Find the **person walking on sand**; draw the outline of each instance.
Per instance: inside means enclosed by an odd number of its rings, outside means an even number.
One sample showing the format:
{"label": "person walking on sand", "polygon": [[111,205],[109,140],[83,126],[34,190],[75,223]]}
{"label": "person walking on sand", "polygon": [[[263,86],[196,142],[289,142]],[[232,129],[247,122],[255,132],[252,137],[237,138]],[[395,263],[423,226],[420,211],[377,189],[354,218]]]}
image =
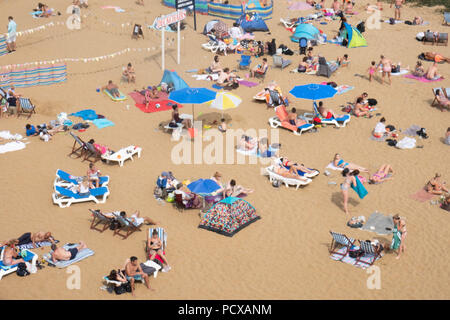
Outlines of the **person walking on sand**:
{"label": "person walking on sand", "polygon": [[405,242],[407,234],[406,225],[406,221],[403,219],[398,216],[400,215],[396,215],[393,217],[394,225],[393,236],[392,241],[390,247],[393,250],[398,250],[396,259],[400,259],[401,254],[405,252],[406,248]]}
{"label": "person walking on sand", "polygon": [[387,75],[389,80],[389,84],[391,85],[391,77],[392,65],[392,61],[381,55],[380,57],[380,61],[377,67],[378,69],[381,65],[382,67],[382,75],[381,84],[383,84],[385,76]]}
{"label": "person walking on sand", "polygon": [[7,28],[7,36],[6,40],[7,44],[7,49],[9,53],[16,51],[16,32],[17,26],[12,16],[9,16],[8,19],[9,22]]}
{"label": "person walking on sand", "polygon": [[401,13],[400,10],[404,2],[404,0],[393,0],[390,6],[391,9],[393,4],[394,4],[395,10],[395,20],[400,20]]}

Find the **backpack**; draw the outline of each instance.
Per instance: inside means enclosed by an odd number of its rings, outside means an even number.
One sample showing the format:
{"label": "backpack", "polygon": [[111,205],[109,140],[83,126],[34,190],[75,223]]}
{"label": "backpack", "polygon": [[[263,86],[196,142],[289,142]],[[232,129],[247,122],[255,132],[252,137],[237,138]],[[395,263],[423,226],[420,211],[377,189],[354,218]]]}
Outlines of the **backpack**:
{"label": "backpack", "polygon": [[371,106],[376,106],[377,104],[377,100],[372,98],[369,98],[368,101],[368,105]]}
{"label": "backpack", "polygon": [[17,275],[23,277],[29,275],[30,273],[27,269],[27,267],[25,263],[21,262],[20,264],[19,262],[16,272]]}
{"label": "backpack", "polygon": [[114,219],[111,223],[109,228],[111,229],[109,230],[116,230],[116,229],[120,228],[120,223],[116,220]]}
{"label": "backpack", "polygon": [[365,31],[365,22],[364,21],[360,22],[359,24],[357,24],[356,28],[360,33],[364,33]]}
{"label": "backpack", "polygon": [[130,282],[125,282],[127,283],[124,283],[119,286],[115,286],[114,288],[114,292],[118,295],[128,292],[131,292],[131,286]]}

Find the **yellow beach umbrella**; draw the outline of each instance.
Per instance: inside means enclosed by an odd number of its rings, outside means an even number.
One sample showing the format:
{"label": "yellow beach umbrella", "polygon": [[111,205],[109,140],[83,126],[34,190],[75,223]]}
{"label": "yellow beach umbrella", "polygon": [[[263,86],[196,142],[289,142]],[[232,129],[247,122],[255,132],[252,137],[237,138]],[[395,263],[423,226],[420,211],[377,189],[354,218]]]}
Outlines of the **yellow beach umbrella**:
{"label": "yellow beach umbrella", "polygon": [[218,109],[223,111],[224,110],[235,108],[242,102],[242,99],[238,96],[229,92],[221,91],[217,93],[215,100],[209,102],[210,107],[213,108]]}

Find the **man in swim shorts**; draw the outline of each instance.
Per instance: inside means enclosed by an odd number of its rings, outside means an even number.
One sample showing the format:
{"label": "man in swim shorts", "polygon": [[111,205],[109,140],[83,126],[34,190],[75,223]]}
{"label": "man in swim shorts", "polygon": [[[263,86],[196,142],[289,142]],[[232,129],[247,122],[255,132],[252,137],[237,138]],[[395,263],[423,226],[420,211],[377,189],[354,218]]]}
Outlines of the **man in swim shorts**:
{"label": "man in swim shorts", "polygon": [[120,93],[116,84],[114,84],[112,80],[109,80],[107,85],[103,87],[102,86],[102,90],[107,90],[113,97],[118,98],[120,97]]}
{"label": "man in swim shorts", "polygon": [[[395,20],[400,20],[400,10],[404,1],[405,0],[394,0],[393,2],[395,9]],[[392,9],[392,4],[390,6]]]}
{"label": "man in swim shorts", "polygon": [[18,238],[18,246],[22,245],[32,243],[32,248],[37,248],[36,243],[45,241],[49,241],[53,243],[54,243],[54,239],[50,232],[46,232],[41,231],[34,233],[29,232],[22,235]]}
{"label": "man in swim shorts", "polygon": [[127,280],[129,280],[131,285],[132,291],[132,295],[135,296],[134,292],[135,288],[134,284],[136,280],[141,281],[143,278],[148,289],[153,290],[155,290],[150,288],[149,282],[149,278],[147,274],[143,272],[142,268],[138,262],[138,258],[134,256],[132,256],[126,264],[125,267],[125,273]]}
{"label": "man in swim shorts", "polygon": [[53,251],[51,254],[52,261],[55,263],[58,261],[66,261],[73,260],[80,250],[87,248],[86,244],[82,241],[81,240],[79,244],[77,247],[67,250],[62,247],[58,249],[56,244],[52,244],[51,248]]}

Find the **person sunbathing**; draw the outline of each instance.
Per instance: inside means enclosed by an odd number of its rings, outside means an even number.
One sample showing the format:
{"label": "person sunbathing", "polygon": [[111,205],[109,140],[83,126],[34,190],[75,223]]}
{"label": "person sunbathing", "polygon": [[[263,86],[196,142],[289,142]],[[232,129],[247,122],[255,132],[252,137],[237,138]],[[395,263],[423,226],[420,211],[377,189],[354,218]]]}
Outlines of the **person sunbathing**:
{"label": "person sunbathing", "polygon": [[320,115],[321,116],[326,119],[340,118],[342,116],[335,114],[335,112],[330,109],[327,109],[323,107],[323,103],[324,102],[320,101],[318,107],[318,111]]}
{"label": "person sunbathing", "polygon": [[[378,123],[376,125],[373,132],[373,136],[376,138],[381,138],[385,136],[389,136],[397,137],[397,136],[394,132],[390,132],[393,127],[392,125],[386,126],[385,123],[386,120],[383,116]],[[393,131],[396,129],[394,127],[394,130]]]}
{"label": "person sunbathing", "polygon": [[132,291],[132,295],[135,296],[135,292],[134,294],[135,288],[135,281],[141,281],[143,278],[148,289],[154,291],[154,289],[150,288],[149,279],[148,274],[144,273],[139,263],[138,262],[138,258],[134,256],[132,256],[126,263],[124,268],[126,277],[130,282]]}
{"label": "person sunbathing", "polygon": [[309,58],[307,57],[303,57],[302,61],[300,62],[298,67],[297,70],[300,73],[308,73],[312,71],[312,65],[307,61],[311,61],[307,59]]}
{"label": "person sunbathing", "polygon": [[267,58],[263,58],[263,60],[262,64],[260,64],[256,65],[253,69],[250,70],[250,77],[255,77],[256,74],[260,74],[261,75],[265,74],[268,68],[268,65]]}
{"label": "person sunbathing", "polygon": [[183,119],[180,117],[177,104],[174,104],[172,107],[173,111],[172,112],[172,117],[171,121],[177,124],[182,124],[187,128],[192,128],[192,123],[191,119]]}
{"label": "person sunbathing", "polygon": [[240,197],[245,196],[249,194],[255,192],[251,189],[245,188],[240,185],[236,185],[236,182],[233,178],[229,183],[226,189],[225,190],[225,197]]}
{"label": "person sunbathing", "polygon": [[450,63],[450,58],[447,58],[435,52],[427,52],[423,53],[423,55],[426,60],[438,62],[444,61]]}
{"label": "person sunbathing", "polygon": [[429,68],[426,73],[426,79],[430,80],[434,80],[443,79],[445,78],[439,74],[438,75],[437,62],[434,62]]}
{"label": "person sunbathing", "polygon": [[51,254],[51,258],[52,262],[56,263],[58,261],[66,261],[73,260],[80,251],[88,247],[87,246],[83,241],[80,241],[78,246],[75,246],[77,247],[66,250],[66,249],[62,247],[58,248],[56,244],[52,244],[50,248],[54,251]]}
{"label": "person sunbathing", "polygon": [[45,17],[47,18],[51,16],[52,14],[52,10],[49,9],[47,5],[42,3],[38,3],[38,7],[37,11],[38,11],[42,12],[38,15],[36,16],[41,17]]}
{"label": "person sunbathing", "polygon": [[201,201],[197,195],[191,192],[186,188],[184,186],[182,183],[179,183],[176,188],[178,188],[173,192],[176,194],[181,194],[183,205],[187,208],[189,208],[198,209],[202,207],[202,205]]}
{"label": "person sunbathing", "polygon": [[133,82],[135,82],[136,78],[134,68],[133,68],[131,63],[128,63],[127,67],[126,68],[123,72],[123,76],[127,79],[128,83]]}
{"label": "person sunbathing", "polygon": [[443,89],[437,89],[435,94],[436,96],[436,98],[439,103],[439,104],[441,111],[444,111],[444,107],[450,107],[450,101],[446,95],[445,94]]}
{"label": "person sunbathing", "polygon": [[148,225],[156,225],[157,223],[150,218],[148,217],[140,217],[140,213],[141,212],[137,211],[132,215],[129,217],[127,217],[127,215],[125,211],[121,211],[120,214],[121,217],[131,222],[134,226],[138,227],[144,223],[144,222]]}
{"label": "person sunbathing", "polygon": [[116,84],[114,84],[112,80],[109,80],[107,85],[101,88],[101,90],[105,90],[110,93],[112,97],[118,98],[120,97],[120,93]]}
{"label": "person sunbathing", "polygon": [[303,120],[298,118],[298,114],[296,112],[296,108],[292,108],[290,113],[288,113],[288,120],[290,124],[295,126],[298,127],[299,127],[308,123],[307,121]]}
{"label": "person sunbathing", "polygon": [[424,21],[422,20],[424,19],[419,16],[415,16],[412,22],[413,25],[422,25]]}
{"label": "person sunbathing", "polygon": [[224,195],[224,191],[225,189],[224,184],[222,180],[222,174],[218,172],[215,172],[213,176],[210,179],[217,183],[218,184],[220,188],[212,193],[212,196],[216,196],[221,199],[219,200],[223,199]]}
{"label": "person sunbathing", "polygon": [[223,70],[219,72],[219,76],[216,82],[219,86],[226,87],[231,87],[238,83],[237,80],[237,76],[233,73],[230,72],[229,68],[224,68]]}
{"label": "person sunbathing", "polygon": [[413,71],[412,72],[413,75],[417,77],[423,77],[425,74],[425,69],[424,69],[422,64],[421,61],[417,61],[416,65]]}
{"label": "person sunbathing", "polygon": [[108,275],[108,279],[111,281],[116,281],[122,283],[127,283],[128,281],[123,271],[119,269],[115,270],[111,270],[110,274]]}
{"label": "person sunbathing", "polygon": [[317,170],[313,170],[306,167],[302,164],[299,165],[298,163],[292,161],[285,157],[281,157],[277,160],[282,164],[282,166],[289,170],[293,167],[296,172],[300,171],[306,174],[312,174],[316,172],[317,172]]}
{"label": "person sunbathing", "polygon": [[94,163],[89,163],[89,168],[87,172],[87,176],[90,183],[91,182],[95,188],[101,187],[100,186],[100,182],[99,184],[101,172],[96,168]]}
{"label": "person sunbathing", "polygon": [[95,149],[101,153],[102,155],[105,154],[112,154],[115,152],[108,147],[107,146],[96,143],[94,139],[90,139],[88,142],[88,143],[93,145]]}
{"label": "person sunbathing", "polygon": [[350,170],[359,170],[360,172],[364,172],[368,173],[369,171],[365,168],[358,165],[352,163],[348,163],[341,159],[340,154],[336,153],[333,160],[333,164],[335,167],[342,168],[347,168]]}
{"label": "person sunbathing", "polygon": [[30,243],[32,244],[32,248],[37,248],[36,242],[37,243],[47,241],[54,243],[54,238],[51,233],[52,232],[48,232],[38,231],[40,232],[33,233],[29,232],[25,233],[18,238],[17,239],[17,245],[22,246],[20,245],[25,245]]}
{"label": "person sunbathing", "polygon": [[274,166],[274,172],[279,175],[286,178],[295,179],[302,181],[306,181],[308,180],[304,177],[300,176],[296,170],[292,167],[289,169],[286,168],[279,163],[275,163]]}
{"label": "person sunbathing", "polygon": [[75,185],[74,191],[77,192],[80,197],[86,197],[90,195],[90,189],[94,187],[93,186],[91,182],[89,181],[88,177],[83,177],[82,181],[76,186]]}
{"label": "person sunbathing", "polygon": [[389,164],[384,164],[378,169],[376,173],[372,175],[369,179],[369,183],[379,183],[392,179],[392,176],[394,172],[392,168]]}
{"label": "person sunbathing", "polygon": [[428,182],[425,188],[427,192],[436,195],[441,195],[445,192],[447,193],[450,191],[444,186],[445,182],[442,183],[440,180],[441,175],[437,173],[436,173],[434,177],[428,181]]}
{"label": "person sunbathing", "polygon": [[257,146],[257,142],[255,138],[246,135],[242,135],[237,147],[237,149],[245,151],[249,151],[252,150]]}
{"label": "person sunbathing", "polygon": [[161,240],[158,235],[158,230],[154,229],[150,238],[148,238],[147,242],[147,246],[149,249],[149,260],[154,260],[157,254],[161,257],[165,264],[162,270],[163,272],[167,272],[172,269],[171,268],[165,255],[162,249],[163,244]]}
{"label": "person sunbathing", "polygon": [[372,115],[370,115],[370,111],[366,105],[365,106],[364,101],[362,97],[359,97],[356,102],[355,106],[354,107],[353,114],[358,117],[367,116],[371,119]]}
{"label": "person sunbathing", "polygon": [[15,265],[19,263],[25,263],[25,260],[21,257],[19,255],[15,247],[16,243],[17,245],[17,240],[15,239],[6,243],[4,248],[3,251],[3,259],[2,261],[5,266],[10,266]]}

